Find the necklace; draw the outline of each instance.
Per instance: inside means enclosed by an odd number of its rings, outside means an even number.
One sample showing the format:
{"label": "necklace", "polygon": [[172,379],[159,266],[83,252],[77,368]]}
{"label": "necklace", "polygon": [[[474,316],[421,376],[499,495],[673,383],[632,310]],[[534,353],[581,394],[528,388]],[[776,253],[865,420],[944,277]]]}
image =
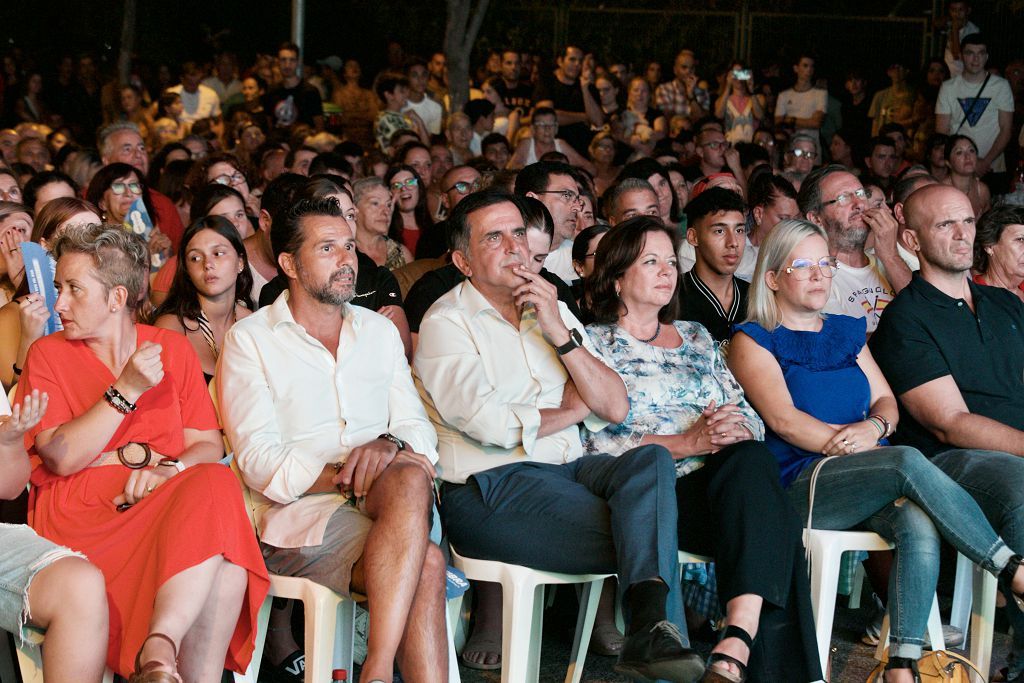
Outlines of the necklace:
{"label": "necklace", "polygon": [[650,343],[654,341],[660,334],[661,324],[659,320],[654,335],[647,339],[643,339],[637,338],[639,342],[646,343]]}

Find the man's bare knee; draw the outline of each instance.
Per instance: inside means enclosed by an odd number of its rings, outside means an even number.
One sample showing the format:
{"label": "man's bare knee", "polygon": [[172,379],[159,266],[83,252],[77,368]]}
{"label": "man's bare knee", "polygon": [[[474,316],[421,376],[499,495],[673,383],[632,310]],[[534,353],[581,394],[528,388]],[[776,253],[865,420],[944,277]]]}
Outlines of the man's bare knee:
{"label": "man's bare knee", "polygon": [[447,565],[443,555],[436,544],[430,543],[427,548],[424,558],[422,576],[425,581],[437,582],[443,579],[446,573]]}
{"label": "man's bare knee", "polygon": [[401,463],[393,465],[388,468],[382,478],[382,483],[386,481],[386,493],[395,497],[387,502],[391,506],[400,504],[413,507],[417,510],[429,508],[433,495],[432,483],[422,468],[415,465]]}

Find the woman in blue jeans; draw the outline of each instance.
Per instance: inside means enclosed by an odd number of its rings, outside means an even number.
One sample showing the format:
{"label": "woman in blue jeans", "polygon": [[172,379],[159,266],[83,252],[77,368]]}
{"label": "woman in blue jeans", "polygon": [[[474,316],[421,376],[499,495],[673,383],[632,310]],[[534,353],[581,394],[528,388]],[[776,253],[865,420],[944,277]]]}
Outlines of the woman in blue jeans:
{"label": "woman in blue jeans", "polygon": [[865,320],[841,315],[823,315],[837,263],[831,255],[823,229],[800,219],[780,222],[761,245],[749,300],[747,322],[737,326],[727,361],[767,428],[765,442],[779,463],[783,483],[799,512],[812,515],[813,528],[836,529],[867,528],[896,544],[896,558],[889,585],[890,657],[884,679],[890,683],[914,681],[939,570],[940,539],[944,539],[975,563],[1003,579],[1018,595],[1024,587],[1020,558],[997,536],[970,495],[914,449],[886,445],[899,417],[895,399],[865,344]]}

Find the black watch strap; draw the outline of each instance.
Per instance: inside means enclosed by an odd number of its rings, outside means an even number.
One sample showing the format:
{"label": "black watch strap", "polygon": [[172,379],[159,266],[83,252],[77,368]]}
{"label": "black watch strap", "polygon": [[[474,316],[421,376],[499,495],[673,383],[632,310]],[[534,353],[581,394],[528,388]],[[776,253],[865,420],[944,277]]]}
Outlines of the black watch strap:
{"label": "black watch strap", "polygon": [[557,354],[560,356],[564,355],[577,348],[581,347],[583,343],[582,335],[577,328],[570,328],[570,338],[567,343],[555,348]]}
{"label": "black watch strap", "polygon": [[397,437],[389,433],[383,433],[378,438],[387,440],[396,445],[397,449],[401,451],[406,449],[406,443]]}

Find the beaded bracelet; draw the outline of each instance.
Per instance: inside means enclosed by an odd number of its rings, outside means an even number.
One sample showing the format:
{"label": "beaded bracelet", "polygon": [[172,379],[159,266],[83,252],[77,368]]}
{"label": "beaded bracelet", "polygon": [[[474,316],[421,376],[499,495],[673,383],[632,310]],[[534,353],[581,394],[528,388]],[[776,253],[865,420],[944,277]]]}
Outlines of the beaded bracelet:
{"label": "beaded bracelet", "polygon": [[120,413],[126,415],[134,412],[137,408],[136,404],[129,402],[112,384],[104,394],[104,398],[108,404]]}

